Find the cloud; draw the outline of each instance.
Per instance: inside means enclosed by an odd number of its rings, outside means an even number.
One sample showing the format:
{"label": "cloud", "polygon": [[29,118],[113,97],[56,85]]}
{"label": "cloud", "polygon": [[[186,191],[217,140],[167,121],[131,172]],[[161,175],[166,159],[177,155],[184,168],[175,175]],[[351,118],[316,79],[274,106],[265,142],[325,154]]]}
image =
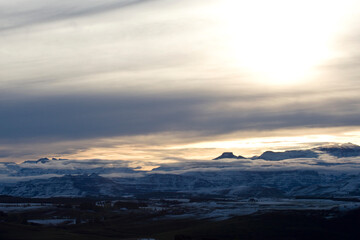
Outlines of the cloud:
{"label": "cloud", "polygon": [[4,23],[0,28],[0,32],[22,28],[44,23],[47,23],[92,15],[99,14],[109,11],[114,11],[122,8],[127,7],[145,2],[149,2],[153,0],[120,0],[122,1],[106,0],[101,2],[92,0],[90,1],[60,1],[62,2],[54,1],[45,1],[41,0],[23,1],[20,0],[13,3],[4,2],[0,4],[0,11]]}
{"label": "cloud", "polygon": [[[38,155],[65,155],[78,154],[94,148],[117,148],[121,145],[126,147],[144,149],[143,153],[157,152],[155,157],[167,159],[159,154],[170,154],[170,158],[187,158],[178,151],[160,148],[168,143],[220,139],[226,135],[247,133],[249,138],[258,133],[272,132],[284,129],[290,131],[309,128],[323,129],[337,127],[358,127],[360,115],[358,77],[359,48],[357,38],[345,47],[337,47],[346,57],[333,59],[317,69],[320,73],[315,80],[288,87],[254,83],[252,77],[234,57],[226,35],[222,29],[228,27],[223,18],[213,14],[216,9],[208,6],[217,1],[163,1],[140,0],[70,1],[18,0],[0,2],[0,54],[0,79],[0,157],[5,159],[34,158]],[[338,40],[347,43],[349,36],[340,36],[347,39]],[[156,145],[158,149],[149,149],[148,145]],[[240,33],[236,38],[242,40]]]}
{"label": "cloud", "polygon": [[321,159],[288,159],[280,161],[271,162],[259,159],[255,160],[244,160],[240,159],[231,161],[227,160],[223,161],[188,161],[169,164],[160,164],[161,166],[152,170],[151,173],[170,174],[184,174],[196,172],[221,172],[223,176],[228,172],[239,171],[274,171],[309,170],[332,173],[350,172],[357,173],[360,167],[358,163],[360,157],[348,158],[340,158],[335,160],[326,156]]}
{"label": "cloud", "polygon": [[[271,101],[273,97],[269,96],[257,103],[256,99],[263,98],[258,96],[242,98],[241,96],[232,98],[217,96],[198,96],[192,95],[185,97],[179,96],[168,97],[164,96],[83,96],[51,97],[19,100],[0,104],[0,128],[1,134],[0,141],[7,141],[25,139],[63,139],[67,140],[121,136],[141,135],[172,131],[192,131],[199,132],[205,135],[214,135],[228,133],[241,130],[270,130],[283,128],[310,127],[358,126],[360,114],[356,99],[337,100],[321,102],[289,103],[283,102],[273,106],[262,105],[262,101]],[[236,103],[233,107],[229,102]],[[250,110],[247,105],[251,106]]]}
{"label": "cloud", "polygon": [[37,179],[46,179],[54,177],[61,177],[64,175],[58,174],[46,174],[31,176],[10,176],[6,174],[0,174],[0,177],[1,183],[15,183],[21,181],[27,181]]}
{"label": "cloud", "polygon": [[254,172],[309,170],[333,174],[352,173],[356,175],[360,168],[359,162],[360,157],[338,158],[334,158],[324,154],[320,158],[288,159],[280,161],[268,161],[259,159],[255,160],[245,159],[208,161],[200,160],[190,160],[184,161],[180,159],[176,162],[170,163],[161,163],[157,166],[148,164],[141,167],[152,166],[144,171],[139,171],[140,167],[145,162],[139,162],[139,166],[130,161],[99,160],[95,159],[77,160],[50,160],[49,162],[36,164],[32,163],[25,163],[8,165],[0,163],[0,183],[22,181],[34,179],[44,179],[56,176],[62,176],[66,174],[87,174],[96,173],[106,177],[120,177],[131,178],[142,177],[151,174],[183,174],[187,175],[203,173],[205,177],[211,177],[220,173],[222,177],[233,176],[234,172],[240,174],[247,171]]}

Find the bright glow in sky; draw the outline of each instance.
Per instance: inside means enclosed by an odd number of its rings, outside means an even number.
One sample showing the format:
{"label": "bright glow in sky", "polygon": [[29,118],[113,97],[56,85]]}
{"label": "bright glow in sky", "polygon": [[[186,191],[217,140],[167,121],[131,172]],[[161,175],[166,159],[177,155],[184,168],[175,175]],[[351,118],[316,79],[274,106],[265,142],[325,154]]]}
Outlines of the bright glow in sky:
{"label": "bright glow in sky", "polygon": [[316,66],[331,58],[336,54],[331,45],[349,19],[349,14],[356,5],[354,0],[342,2],[338,1],[288,1],[284,0],[268,1],[261,0],[247,1],[226,0],[219,2],[213,14],[222,21],[219,27],[229,51],[233,58],[232,64],[239,68],[248,70],[252,77],[252,81],[262,84],[275,85],[293,84],[310,80],[315,71]]}

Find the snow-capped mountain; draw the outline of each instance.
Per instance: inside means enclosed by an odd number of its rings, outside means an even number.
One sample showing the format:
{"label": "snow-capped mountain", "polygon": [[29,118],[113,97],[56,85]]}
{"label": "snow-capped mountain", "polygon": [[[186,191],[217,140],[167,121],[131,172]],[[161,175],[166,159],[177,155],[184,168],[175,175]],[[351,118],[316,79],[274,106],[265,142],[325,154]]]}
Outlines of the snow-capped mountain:
{"label": "snow-capped mountain", "polygon": [[316,148],[314,149],[328,154],[339,158],[344,157],[355,157],[360,156],[360,146],[351,143],[348,143],[344,144],[335,144]]}
{"label": "snow-capped mountain", "polygon": [[[204,195],[223,197],[293,197],[300,196],[323,197],[360,197],[360,159],[357,155],[360,147],[352,144],[326,146],[305,150],[293,150],[281,152],[266,151],[258,157],[248,159],[237,156],[230,152],[226,152],[216,159],[218,161],[180,161],[176,163],[163,164],[149,171],[139,171],[136,166],[130,167],[128,163],[124,161],[51,159],[43,158],[36,161],[26,161],[20,164],[12,163],[0,163],[0,194],[28,197],[43,197],[66,196],[76,197],[85,196],[117,196],[151,194],[184,194],[193,196]],[[227,162],[229,158],[234,160]]]}
{"label": "snow-capped mountain", "polygon": [[11,185],[3,186],[1,190],[1,195],[7,195],[27,197],[74,197],[97,196],[95,197],[104,196],[119,196],[123,192],[121,186],[106,178],[101,177],[96,174],[89,175],[85,174],[83,175],[74,175],[76,176],[67,175],[60,177],[55,177],[47,179],[39,179],[21,182]]}
{"label": "snow-capped mountain", "polygon": [[65,196],[69,197],[100,196],[117,196],[149,194],[161,192],[165,194],[186,194],[194,196],[201,195],[206,195],[226,197],[291,197],[300,196],[323,197],[360,197],[360,175],[319,173],[315,171],[273,171],[269,172],[253,171],[195,172],[183,174],[148,174],[142,177],[132,178],[104,178],[96,174],[86,175],[66,175],[62,177],[55,177],[47,179],[26,181],[5,185],[0,188],[0,194],[27,197],[54,197]]}
{"label": "snow-capped mountain", "polygon": [[35,161],[33,161],[29,160],[22,163],[27,164],[42,164],[50,162],[51,160],[53,161],[59,160],[57,161],[66,160],[68,159],[61,159],[53,158],[50,160],[49,158],[41,158],[39,159]]}
{"label": "snow-capped mountain", "polygon": [[129,168],[126,162],[122,161],[91,160],[85,160],[81,161],[77,160],[60,159],[52,158],[53,159],[45,158],[40,158],[39,160],[33,161],[26,161],[22,163],[18,164],[14,163],[0,163],[0,174],[6,175],[6,177],[0,177],[0,183],[7,179],[12,178],[12,179],[24,177],[28,177],[46,175],[53,175],[80,174],[90,174],[94,173],[99,174],[106,174],[125,173],[129,174],[134,173],[134,168]]}
{"label": "snow-capped mountain", "polygon": [[[335,144],[304,150],[298,150],[276,151],[278,152],[272,151],[267,151],[263,152],[260,156],[255,156],[248,158],[253,160],[257,159],[261,159],[271,161],[277,161],[289,159],[302,158],[317,158],[323,154],[327,154],[336,157],[340,158],[347,157],[356,157],[360,156],[360,146],[350,143],[346,143],[344,144]],[[244,157],[240,155],[238,156],[234,155],[233,152],[224,152],[223,154],[213,160],[226,159],[224,158],[233,159],[244,159]]]}

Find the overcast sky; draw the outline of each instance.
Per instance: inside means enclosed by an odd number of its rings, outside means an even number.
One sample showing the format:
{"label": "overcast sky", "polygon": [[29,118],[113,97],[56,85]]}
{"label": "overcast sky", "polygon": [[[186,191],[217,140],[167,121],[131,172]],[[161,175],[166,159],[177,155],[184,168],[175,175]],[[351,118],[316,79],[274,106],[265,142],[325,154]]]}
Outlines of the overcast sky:
{"label": "overcast sky", "polygon": [[165,160],[178,158],[207,159],[225,150],[245,155],[255,154],[265,149],[303,148],[328,142],[347,142],[360,143],[360,28],[360,5],[355,1],[293,1],[182,0],[14,0],[0,2],[0,161],[21,161],[45,156],[137,160]]}

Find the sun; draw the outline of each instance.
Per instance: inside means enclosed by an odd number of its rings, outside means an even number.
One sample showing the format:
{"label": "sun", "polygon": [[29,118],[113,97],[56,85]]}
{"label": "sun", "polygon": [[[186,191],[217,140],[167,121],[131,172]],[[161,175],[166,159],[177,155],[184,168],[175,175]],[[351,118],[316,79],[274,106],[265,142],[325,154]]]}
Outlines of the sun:
{"label": "sun", "polygon": [[295,1],[277,0],[273,1],[259,0],[249,1],[225,0],[220,2],[216,10],[217,16],[220,20],[219,31],[222,37],[232,64],[237,68],[248,73],[251,77],[251,81],[275,85],[285,85],[298,83],[306,80],[315,72],[315,68],[333,54],[331,47],[333,41],[345,15],[351,4],[340,3],[332,4],[328,1]]}

